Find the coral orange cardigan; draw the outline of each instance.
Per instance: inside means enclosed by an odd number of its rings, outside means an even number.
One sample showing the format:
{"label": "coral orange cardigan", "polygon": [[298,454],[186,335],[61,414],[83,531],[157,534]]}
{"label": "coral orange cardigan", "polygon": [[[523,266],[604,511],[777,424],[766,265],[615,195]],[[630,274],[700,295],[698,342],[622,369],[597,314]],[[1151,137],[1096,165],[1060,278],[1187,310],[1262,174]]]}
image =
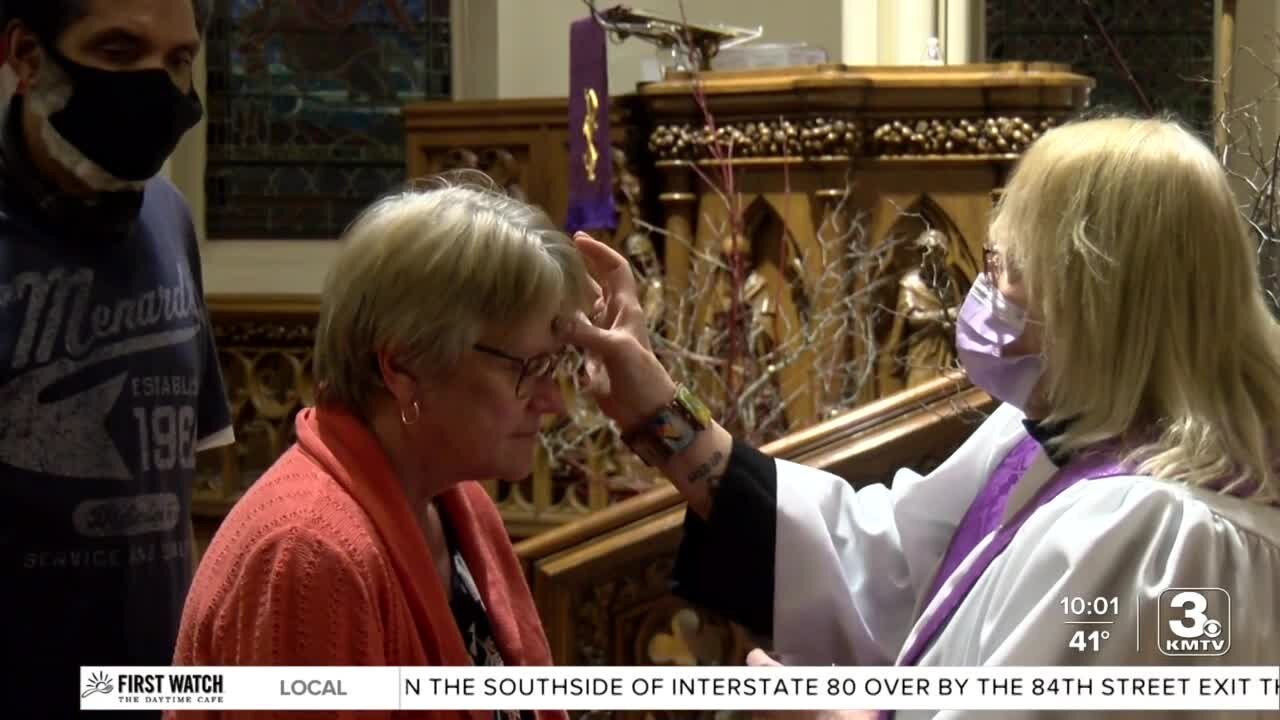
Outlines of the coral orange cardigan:
{"label": "coral orange cardigan", "polygon": [[[251,488],[229,513],[202,560],[186,602],[175,657],[175,665],[345,665],[438,666],[472,664],[422,533],[389,463],[372,434],[352,415],[328,407],[300,411],[296,423],[298,441]],[[484,602],[501,655],[508,665],[550,665],[549,647],[527,585],[501,519],[492,501],[476,482],[453,487],[439,497]],[[185,711],[171,715],[184,718],[302,718],[303,714],[278,712]],[[492,711],[420,713],[435,718],[493,720]],[[320,713],[325,717],[378,717],[391,713],[337,713]],[[540,720],[565,720],[565,712],[538,712]]]}

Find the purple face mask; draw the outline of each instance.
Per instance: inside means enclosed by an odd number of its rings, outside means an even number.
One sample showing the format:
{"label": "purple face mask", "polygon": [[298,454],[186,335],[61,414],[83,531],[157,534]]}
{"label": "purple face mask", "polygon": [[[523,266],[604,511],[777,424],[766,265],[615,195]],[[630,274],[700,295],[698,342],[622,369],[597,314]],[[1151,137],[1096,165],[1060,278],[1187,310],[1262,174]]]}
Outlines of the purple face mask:
{"label": "purple face mask", "polygon": [[1043,372],[1040,355],[1009,355],[1007,348],[1022,335],[1026,324],[1025,310],[1009,301],[994,287],[986,274],[982,272],[973,284],[959,313],[956,332],[956,345],[960,361],[971,381],[996,399],[1024,410],[1033,389]]}

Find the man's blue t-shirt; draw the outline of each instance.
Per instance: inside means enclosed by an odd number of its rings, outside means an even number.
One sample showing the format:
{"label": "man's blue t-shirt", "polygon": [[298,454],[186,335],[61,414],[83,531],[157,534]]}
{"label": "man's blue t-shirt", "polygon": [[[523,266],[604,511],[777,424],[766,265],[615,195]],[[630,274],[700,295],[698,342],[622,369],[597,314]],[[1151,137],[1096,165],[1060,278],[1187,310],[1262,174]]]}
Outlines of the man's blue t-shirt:
{"label": "man's blue t-shirt", "polygon": [[[186,203],[168,182],[154,179],[146,187],[140,216],[129,232],[109,239],[61,228],[13,201],[11,193],[0,194],[0,642],[4,667],[26,664],[28,681],[13,690],[38,706],[66,708],[78,681],[78,665],[170,665],[185,596],[190,580],[189,514],[196,450],[231,441],[229,413],[204,303],[196,243]],[[45,682],[59,697],[32,697]]]}

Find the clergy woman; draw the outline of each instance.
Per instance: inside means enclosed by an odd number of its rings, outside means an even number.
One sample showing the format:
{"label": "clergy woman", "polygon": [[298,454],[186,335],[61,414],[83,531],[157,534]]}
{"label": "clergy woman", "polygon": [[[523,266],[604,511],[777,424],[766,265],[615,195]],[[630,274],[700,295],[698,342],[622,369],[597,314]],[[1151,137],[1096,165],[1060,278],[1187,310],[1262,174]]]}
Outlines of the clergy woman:
{"label": "clergy woman", "polygon": [[[608,311],[594,323],[579,318],[572,341],[593,353],[610,382],[598,384],[601,407],[620,424],[632,449],[665,472],[689,501],[685,535],[674,573],[677,592],[772,639],[773,649],[786,663],[945,666],[1017,665],[1280,664],[1280,490],[1276,464],[1280,427],[1280,331],[1267,306],[1256,265],[1256,247],[1236,208],[1226,176],[1211,151],[1182,126],[1162,120],[1111,118],[1072,123],[1048,132],[1024,153],[991,222],[986,263],[957,318],[956,345],[969,379],[1002,403],[950,458],[926,476],[900,470],[890,483],[856,491],[839,477],[765,456],[728,435],[685,388],[677,387],[651,351],[629,267],[610,249],[586,238],[577,240],[603,290]],[[1082,601],[1107,616],[1109,637],[1095,653],[1069,646]],[[1175,655],[1162,634],[1171,621],[1195,640],[1230,639],[1218,657]],[[899,713],[901,717],[957,717],[957,713]],[[1219,588],[1185,595],[1176,588]]]}

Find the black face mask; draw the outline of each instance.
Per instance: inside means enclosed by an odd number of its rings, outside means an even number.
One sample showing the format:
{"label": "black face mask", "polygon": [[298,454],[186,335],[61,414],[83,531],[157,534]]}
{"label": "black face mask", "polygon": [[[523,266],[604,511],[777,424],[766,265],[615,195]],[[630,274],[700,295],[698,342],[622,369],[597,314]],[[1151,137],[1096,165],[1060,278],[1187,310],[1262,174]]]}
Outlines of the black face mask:
{"label": "black face mask", "polygon": [[185,94],[176,86],[166,70],[109,71],[82,65],[70,60],[46,42],[46,52],[71,79],[72,91],[66,106],[50,115],[49,122],[60,135],[89,159],[118,179],[129,181],[146,181],[158,172],[183,135],[202,119],[203,109],[199,96],[194,89]]}

